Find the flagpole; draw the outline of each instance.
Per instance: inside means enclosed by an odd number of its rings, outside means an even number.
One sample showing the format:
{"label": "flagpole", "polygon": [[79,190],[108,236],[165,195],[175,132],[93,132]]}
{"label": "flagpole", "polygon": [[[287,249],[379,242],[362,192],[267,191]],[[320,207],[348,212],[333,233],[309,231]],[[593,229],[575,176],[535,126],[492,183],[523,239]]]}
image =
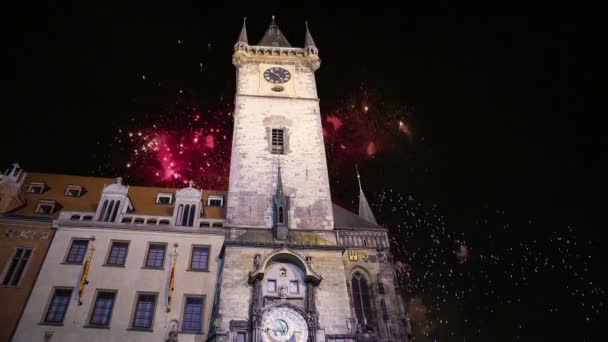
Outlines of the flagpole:
{"label": "flagpole", "polygon": [[175,268],[177,259],[177,251],[178,243],[174,243],[174,248],[173,259],[171,269],[170,279],[168,293],[168,300],[167,307],[166,311],[169,312],[171,311],[171,306],[173,297],[174,285]]}
{"label": "flagpole", "polygon": [[83,303],[82,301],[85,287],[89,282],[87,279],[88,274],[93,253],[95,249],[94,242],[96,237],[92,236],[90,240],[91,240],[91,246],[85,262],[83,266],[83,270],[80,281],[79,286],[79,298],[78,305],[82,305]]}

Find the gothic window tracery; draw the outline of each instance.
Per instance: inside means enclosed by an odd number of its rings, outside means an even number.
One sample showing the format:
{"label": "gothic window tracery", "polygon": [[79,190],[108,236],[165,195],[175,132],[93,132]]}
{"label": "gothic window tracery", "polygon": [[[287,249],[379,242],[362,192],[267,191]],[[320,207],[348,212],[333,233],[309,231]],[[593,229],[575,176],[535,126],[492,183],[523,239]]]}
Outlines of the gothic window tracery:
{"label": "gothic window tracery", "polygon": [[373,321],[372,316],[371,308],[370,291],[367,280],[360,271],[358,271],[353,274],[351,281],[352,289],[352,294],[355,310],[357,320],[359,327],[365,327],[371,325]]}

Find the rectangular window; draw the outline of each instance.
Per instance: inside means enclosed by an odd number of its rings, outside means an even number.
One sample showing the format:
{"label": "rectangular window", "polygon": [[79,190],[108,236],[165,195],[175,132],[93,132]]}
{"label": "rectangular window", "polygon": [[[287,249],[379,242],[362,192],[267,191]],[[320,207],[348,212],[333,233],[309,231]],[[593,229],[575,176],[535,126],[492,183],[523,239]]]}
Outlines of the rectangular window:
{"label": "rectangular window", "polygon": [[88,240],[73,240],[68,254],[66,259],[66,263],[82,263],[88,246]]}
{"label": "rectangular window", "polygon": [[236,342],[246,342],[246,333],[242,332],[241,332],[237,333],[237,335]]}
{"label": "rectangular window", "polygon": [[202,330],[202,323],[204,299],[201,297],[186,297],[184,308],[184,313],[182,329],[183,331],[188,332],[200,333]]}
{"label": "rectangular window", "polygon": [[156,294],[139,294],[138,297],[132,324],[132,328],[151,329],[153,322],[156,300]]}
{"label": "rectangular window", "polygon": [[90,323],[91,325],[108,326],[110,322],[111,315],[115,298],[115,292],[99,291],[96,298],[92,314],[91,313]]}
{"label": "rectangular window", "polygon": [[208,197],[208,201],[207,206],[223,207],[223,196],[217,195],[211,195]]}
{"label": "rectangular window", "polygon": [[10,263],[2,281],[2,286],[17,286],[25,270],[25,268],[29,260],[32,253],[32,249],[20,247],[15,249],[13,256],[9,261]]}
{"label": "rectangular window", "polygon": [[31,182],[29,187],[28,190],[29,193],[34,193],[38,194],[43,193],[46,186],[45,187],[45,183],[39,182]]}
{"label": "rectangular window", "polygon": [[106,264],[111,265],[123,266],[125,263],[129,244],[126,242],[112,242],[109,255]]}
{"label": "rectangular window", "polygon": [[65,196],[70,197],[80,197],[82,192],[82,186],[78,185],[76,185],[68,184],[66,189]]}
{"label": "rectangular window", "polygon": [[276,292],[276,280],[268,280],[267,287],[267,291],[270,292]]}
{"label": "rectangular window", "polygon": [[167,205],[172,203],[173,195],[172,193],[158,193],[157,195],[156,204],[162,204]]}
{"label": "rectangular window", "polygon": [[166,245],[162,244],[150,244],[148,250],[146,261],[146,267],[150,267],[159,268],[163,267],[165,257]]}
{"label": "rectangular window", "polygon": [[271,150],[272,154],[284,154],[284,129],[272,129],[271,146]]}
{"label": "rectangular window", "polygon": [[190,269],[193,270],[208,270],[209,248],[207,247],[199,247],[195,246],[192,250],[191,262]]}
{"label": "rectangular window", "polygon": [[64,319],[72,293],[72,289],[55,289],[44,319],[44,322],[53,323],[62,323]]}
{"label": "rectangular window", "polygon": [[35,213],[42,214],[52,214],[54,211],[56,203],[56,201],[52,200],[39,200],[36,208]]}
{"label": "rectangular window", "polygon": [[298,281],[290,281],[289,286],[289,293],[295,294],[299,293],[299,285]]}

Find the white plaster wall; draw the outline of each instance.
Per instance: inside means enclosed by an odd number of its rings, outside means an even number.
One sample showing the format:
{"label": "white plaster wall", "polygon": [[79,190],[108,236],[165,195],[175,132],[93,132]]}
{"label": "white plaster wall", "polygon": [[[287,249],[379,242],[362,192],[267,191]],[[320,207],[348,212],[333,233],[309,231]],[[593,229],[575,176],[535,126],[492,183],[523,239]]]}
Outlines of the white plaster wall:
{"label": "white plaster wall", "polygon": [[[200,335],[188,334],[180,334],[179,341],[204,341],[207,336],[217,275],[217,259],[223,243],[223,236],[194,234],[110,229],[74,228],[59,228],[56,234],[15,335],[14,341],[42,341],[46,330],[54,332],[53,341],[163,341],[166,335],[168,323],[173,319],[177,319],[181,326],[184,294],[205,296],[203,329],[205,333]],[[83,265],[72,265],[62,264],[72,238],[88,238],[95,235],[95,247],[82,306],[78,306],[78,284]],[[136,298],[137,291],[158,292],[153,328],[154,332],[129,331]],[[88,324],[95,295],[97,289],[105,289],[118,290],[109,329],[84,328]],[[73,287],[73,295],[68,307],[63,326],[40,325],[46,312],[46,307],[55,286]],[[163,270],[143,269],[148,242],[163,242],[168,244]],[[115,267],[103,266],[112,239],[130,241],[125,267]],[[210,245],[209,272],[186,271],[189,265],[192,244]],[[171,313],[166,313],[166,301],[173,251],[173,245],[176,241],[179,245],[175,276],[174,297]]]}

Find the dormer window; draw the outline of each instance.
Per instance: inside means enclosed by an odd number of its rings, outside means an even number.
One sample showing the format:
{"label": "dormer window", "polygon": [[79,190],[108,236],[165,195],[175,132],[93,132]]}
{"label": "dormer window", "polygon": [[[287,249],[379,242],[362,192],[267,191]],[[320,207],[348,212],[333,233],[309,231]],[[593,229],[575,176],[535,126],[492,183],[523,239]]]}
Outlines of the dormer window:
{"label": "dormer window", "polygon": [[207,206],[210,207],[223,207],[223,196],[217,195],[210,195],[208,198]]}
{"label": "dormer window", "polygon": [[82,194],[83,187],[79,185],[68,184],[66,189],[65,196],[70,197],[80,197]]}
{"label": "dormer window", "polygon": [[168,205],[173,203],[173,194],[171,193],[158,193],[157,195],[156,204]]}
{"label": "dormer window", "polygon": [[43,193],[46,187],[46,184],[42,182],[31,182],[30,187],[29,185],[28,192],[31,193],[39,194]]}
{"label": "dormer window", "polygon": [[39,201],[36,208],[35,213],[41,214],[45,214],[49,215],[54,213],[57,202],[53,200],[39,200]]}

